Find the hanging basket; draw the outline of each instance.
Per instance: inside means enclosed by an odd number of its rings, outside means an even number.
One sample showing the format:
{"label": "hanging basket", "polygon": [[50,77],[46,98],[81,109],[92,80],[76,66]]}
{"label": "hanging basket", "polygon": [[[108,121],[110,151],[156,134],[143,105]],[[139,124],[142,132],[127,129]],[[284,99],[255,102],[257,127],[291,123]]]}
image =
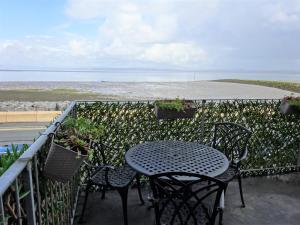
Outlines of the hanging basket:
{"label": "hanging basket", "polygon": [[48,156],[46,160],[44,171],[45,175],[52,180],[53,180],[65,183],[71,180],[76,173],[80,167],[82,163],[87,157],[87,155],[78,155],[78,153],[71,150],[67,149],[64,147],[53,142],[53,139],[51,145],[50,150]]}
{"label": "hanging basket", "polygon": [[294,105],[289,104],[289,102],[288,101],[284,101],[284,99],[281,103],[280,108],[280,112],[285,115],[291,115],[293,114],[300,115],[300,109]]}
{"label": "hanging basket", "polygon": [[[196,107],[193,101],[188,100],[184,100],[184,109],[180,111],[173,109],[162,108],[155,104],[155,112],[157,119],[180,119],[193,118],[196,111]],[[172,101],[171,99],[170,101]]]}

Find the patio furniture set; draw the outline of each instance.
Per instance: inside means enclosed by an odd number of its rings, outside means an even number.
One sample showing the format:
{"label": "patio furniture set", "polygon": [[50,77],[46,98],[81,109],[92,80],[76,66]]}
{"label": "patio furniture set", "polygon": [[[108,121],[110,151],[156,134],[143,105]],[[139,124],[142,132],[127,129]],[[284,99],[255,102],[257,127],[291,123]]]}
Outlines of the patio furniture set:
{"label": "patio furniture set", "polygon": [[102,198],[105,198],[105,192],[109,189],[113,189],[117,190],[121,197],[123,209],[124,225],[130,224],[127,217],[127,197],[130,184],[135,180],[141,204],[144,204],[141,189],[140,179],[141,175],[147,177],[152,191],[149,201],[154,209],[156,225],[165,224],[173,225],[194,224],[215,224],[219,215],[219,224],[222,224],[223,211],[224,207],[224,198],[229,182],[235,178],[238,179],[242,207],[246,207],[243,196],[240,168],[242,161],[247,155],[247,148],[248,142],[251,136],[251,132],[246,128],[238,124],[228,123],[216,123],[214,126],[213,139],[211,146],[204,145],[196,142],[172,141],[155,141],[147,142],[125,149],[125,161],[122,166],[115,167],[108,164],[104,150],[105,147],[103,143],[93,143],[93,148],[101,153],[103,164],[92,168],[94,170],[89,177],[86,186],[84,203],[79,221],[83,222],[89,192],[93,186],[98,186],[102,193]]}

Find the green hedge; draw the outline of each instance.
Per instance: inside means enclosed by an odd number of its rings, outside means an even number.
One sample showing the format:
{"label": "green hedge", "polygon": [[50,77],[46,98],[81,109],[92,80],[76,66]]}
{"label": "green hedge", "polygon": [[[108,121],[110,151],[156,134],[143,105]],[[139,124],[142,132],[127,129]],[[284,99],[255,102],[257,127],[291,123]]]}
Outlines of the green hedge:
{"label": "green hedge", "polygon": [[[242,124],[251,130],[254,134],[250,142],[248,158],[243,165],[244,174],[249,175],[257,175],[293,171],[297,162],[297,158],[300,140],[300,131],[299,116],[292,115],[288,116],[283,115],[279,112],[280,100],[201,100],[196,102],[197,108],[197,113],[193,119],[163,120],[158,121],[155,115],[153,102],[110,102],[78,103],[76,107],[76,114],[90,119],[96,122],[104,124],[106,128],[102,141],[108,145],[113,146],[120,150],[116,151],[107,150],[110,159],[114,159],[114,163],[121,163],[124,159],[124,145],[132,146],[146,141],[163,140],[174,140],[197,141],[206,144],[210,144],[212,136],[212,131],[213,123],[228,121]],[[98,163],[101,159],[100,154],[96,152],[95,156],[92,163]]]}

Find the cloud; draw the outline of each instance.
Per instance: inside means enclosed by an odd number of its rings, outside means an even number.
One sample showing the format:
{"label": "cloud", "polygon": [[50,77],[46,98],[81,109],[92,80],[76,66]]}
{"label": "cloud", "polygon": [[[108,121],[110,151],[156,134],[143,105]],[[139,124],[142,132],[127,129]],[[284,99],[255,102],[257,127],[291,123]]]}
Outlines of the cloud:
{"label": "cloud", "polygon": [[89,54],[89,50],[87,41],[83,40],[79,40],[73,39],[75,40],[70,40],[69,42],[69,46],[71,55],[76,56],[87,56]]}
{"label": "cloud", "polygon": [[103,38],[103,36],[107,39],[121,39],[126,42],[134,43],[139,44],[143,43],[160,42],[170,41],[175,34],[177,30],[176,17],[169,15],[163,15],[155,17],[152,22],[146,21],[143,17],[141,13],[137,12],[128,13],[122,12],[116,15],[107,17],[105,22],[99,29],[100,34]]}
{"label": "cloud", "polygon": [[271,17],[271,21],[277,23],[275,22],[282,23],[292,23],[299,22],[300,20],[300,14],[296,13],[288,13],[283,11],[279,11],[277,12]]}
{"label": "cloud", "polygon": [[[163,0],[130,0],[68,0],[66,5],[65,12],[67,19],[49,30],[60,34],[59,38],[55,36],[49,37],[45,37],[41,35],[21,38],[13,40],[4,40],[0,48],[0,59],[7,64],[37,65],[42,64],[64,66],[70,65],[83,66],[95,64],[100,67],[118,61],[118,65],[127,66],[128,62],[132,64],[154,65],[166,66],[170,65],[183,66],[192,66],[197,63],[206,62],[209,56],[204,47],[201,46],[201,42],[192,40],[182,34],[183,28],[188,26],[195,27],[213,15],[216,11],[219,0],[189,0],[185,1]],[[88,37],[82,32],[74,34],[74,28],[84,26],[85,21],[94,21],[96,34],[94,37]],[[14,58],[17,54],[18,61],[13,61],[9,58]]]}
{"label": "cloud", "polygon": [[42,63],[41,59],[49,61],[50,57],[58,57],[63,54],[63,50],[58,47],[50,42],[48,42],[49,38],[42,38],[26,37],[21,40],[7,40],[0,42],[0,60],[2,64],[6,65],[23,64],[21,65],[30,64],[34,65]]}
{"label": "cloud", "polygon": [[119,2],[120,3],[125,1],[103,0],[68,0],[67,6],[65,11],[66,13],[70,18],[82,20],[83,19],[92,19],[97,17],[109,15],[107,14],[116,7],[118,7]]}
{"label": "cloud", "polygon": [[146,49],[143,55],[142,54],[142,59],[144,59],[155,62],[162,63],[169,63],[174,64],[183,65],[187,63],[199,63],[205,60],[206,60],[207,56],[206,52],[202,49],[200,48],[196,45],[188,43],[172,43],[168,44],[155,44],[150,47],[151,48]]}
{"label": "cloud", "polygon": [[91,58],[89,54],[93,48],[92,43],[82,39],[68,38],[42,37],[44,36],[32,36],[26,37],[16,40],[10,40],[0,41],[0,61],[2,65],[21,66],[36,66],[41,67],[46,66],[71,66],[78,65],[78,63],[87,63]]}
{"label": "cloud", "polygon": [[[117,1],[95,0],[69,0],[65,12],[70,19],[51,29],[55,31],[60,30],[60,36],[28,36],[13,40],[3,40],[0,44],[0,59],[2,64],[13,65],[32,65],[59,66],[63,67],[70,66],[115,66],[110,63],[116,63],[121,66],[136,65],[141,64],[145,65],[176,66],[192,66],[206,61],[209,56],[201,44],[179,35],[182,31],[180,25],[184,21],[189,20],[191,11],[195,17],[197,13],[189,4],[187,8],[179,1],[157,1],[159,0],[149,1],[144,0],[138,1],[129,1],[121,0]],[[80,21],[95,20],[96,37],[88,37],[82,32],[76,34],[69,30],[77,24],[79,26],[85,26]],[[203,1],[195,1],[187,2],[203,6],[201,18],[207,17],[209,11],[215,8],[214,4]],[[19,60],[11,60],[17,57]],[[217,2],[213,0],[211,2]]]}
{"label": "cloud", "polygon": [[275,24],[284,25],[295,24],[299,24],[300,20],[300,0],[291,0],[282,2],[284,1],[275,2],[277,3],[270,5],[265,6],[265,10],[270,22]]}
{"label": "cloud", "polygon": [[[142,0],[138,1],[125,1],[121,0],[117,1],[93,0],[80,1],[78,0],[69,0],[66,12],[69,17],[76,20],[86,20],[98,18],[103,18],[103,22],[99,23],[99,38],[104,45],[98,50],[110,57],[116,57],[127,58],[130,60],[141,60],[153,62],[178,65],[182,64],[187,65],[203,59],[207,57],[204,49],[200,47],[199,43],[190,44],[190,40],[182,38],[178,39],[179,34],[181,30],[178,24],[189,20],[191,16],[197,16],[200,20],[208,16],[210,12],[214,9],[217,1],[213,0],[209,1],[187,1],[188,7],[180,1],[157,1],[146,1]],[[194,4],[198,9],[192,10],[191,4]]]}
{"label": "cloud", "polygon": [[245,69],[300,68],[298,60],[300,56],[299,44],[300,34],[300,0],[254,0],[250,1],[230,0],[224,1],[216,0],[77,0],[67,0],[65,7],[65,18],[58,25],[49,28],[49,36],[40,35],[14,38],[14,40],[0,38],[0,64],[57,65],[64,67],[70,66],[83,67],[115,67],[137,66],[152,67],[181,67],[195,69],[220,69],[227,68],[231,69],[240,68]]}
{"label": "cloud", "polygon": [[179,17],[189,17],[197,15],[197,19],[201,20],[209,16],[214,13],[220,1],[221,0],[184,0],[186,1],[178,0],[68,0],[67,6],[65,11],[68,16],[73,19],[83,20],[87,20],[96,18],[101,17],[105,17],[122,12],[132,13],[137,11],[141,12],[145,15],[159,15],[164,14],[175,13],[179,15]]}

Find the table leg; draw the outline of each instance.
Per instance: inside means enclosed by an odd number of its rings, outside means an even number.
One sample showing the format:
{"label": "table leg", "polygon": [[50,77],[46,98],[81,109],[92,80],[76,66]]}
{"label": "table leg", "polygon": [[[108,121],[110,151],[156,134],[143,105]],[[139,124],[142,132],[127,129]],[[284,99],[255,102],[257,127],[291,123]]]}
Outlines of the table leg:
{"label": "table leg", "polygon": [[223,212],[225,203],[225,199],[224,198],[225,193],[223,190],[220,198],[219,209],[219,225],[223,225]]}

